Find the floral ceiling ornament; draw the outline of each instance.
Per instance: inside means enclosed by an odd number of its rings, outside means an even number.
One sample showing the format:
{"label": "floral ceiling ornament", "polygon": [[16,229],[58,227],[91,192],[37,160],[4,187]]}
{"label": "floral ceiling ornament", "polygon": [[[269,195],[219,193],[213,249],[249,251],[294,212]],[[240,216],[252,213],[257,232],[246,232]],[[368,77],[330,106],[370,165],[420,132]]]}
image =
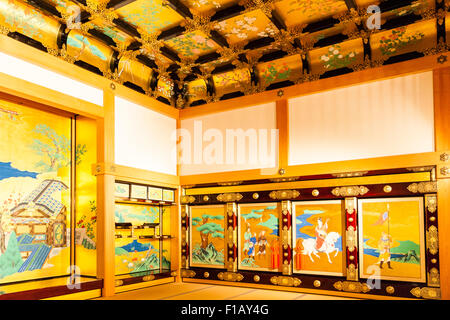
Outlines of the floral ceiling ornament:
{"label": "floral ceiling ornament", "polygon": [[437,62],[440,64],[443,64],[448,61],[448,59],[446,55],[442,55],[437,58]]}
{"label": "floral ceiling ornament", "polygon": [[142,30],[143,29],[138,29],[138,31],[141,35],[142,47],[147,50],[148,54],[152,57],[154,58],[160,51],[160,49],[163,45],[162,41],[158,40],[158,36],[160,35],[161,31],[157,31],[153,33],[148,33]]}
{"label": "floral ceiling ornament", "polygon": [[282,0],[241,0],[238,4],[245,7],[245,12],[248,12],[260,9],[268,18],[272,17],[272,12],[274,9],[274,3],[281,1]]}
{"label": "floral ceiling ornament", "polygon": [[207,37],[210,36],[210,32],[214,29],[214,23],[211,23],[210,20],[214,12],[207,12],[203,13],[197,13],[193,14],[193,18],[186,18],[186,20],[181,24],[186,30],[186,32],[190,32],[199,31],[203,32]]}

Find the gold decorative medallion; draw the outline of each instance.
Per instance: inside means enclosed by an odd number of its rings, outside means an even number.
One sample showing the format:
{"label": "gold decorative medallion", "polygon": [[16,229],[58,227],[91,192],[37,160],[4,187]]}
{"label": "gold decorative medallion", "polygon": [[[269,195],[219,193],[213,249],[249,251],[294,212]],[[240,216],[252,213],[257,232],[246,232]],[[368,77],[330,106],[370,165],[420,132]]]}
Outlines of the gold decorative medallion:
{"label": "gold decorative medallion", "polygon": [[144,276],[142,279],[144,282],[151,281],[155,279],[155,276],[153,275],[146,275],[148,276]]}
{"label": "gold decorative medallion", "polygon": [[217,196],[217,200],[221,202],[232,202],[241,200],[244,197],[239,193],[223,193],[225,194],[220,194]]}
{"label": "gold decorative medallion", "polygon": [[392,286],[387,286],[386,288],[386,292],[389,294],[393,294],[395,291],[394,287]]}
{"label": "gold decorative medallion", "polygon": [[181,269],[181,277],[186,278],[191,278],[195,276],[196,275],[195,271],[187,269]]}
{"label": "gold decorative medallion", "polygon": [[436,212],[437,208],[437,199],[436,195],[426,195],[425,198],[426,203],[426,207],[430,213],[432,213]]}
{"label": "gold decorative medallion", "polygon": [[269,196],[271,199],[280,200],[292,199],[297,198],[300,194],[300,192],[296,190],[279,190],[277,191],[272,191],[269,195]]}
{"label": "gold decorative medallion", "polygon": [[118,287],[123,285],[123,280],[115,280],[115,287]]}
{"label": "gold decorative medallion", "polygon": [[386,193],[390,193],[392,191],[392,187],[390,185],[386,185],[383,189],[384,192]]}
{"label": "gold decorative medallion", "polygon": [[437,191],[437,183],[435,182],[421,182],[419,183],[413,183],[407,187],[408,190],[413,193],[436,193]]}
{"label": "gold decorative medallion", "polygon": [[450,168],[446,167],[442,167],[441,169],[440,167],[440,171],[441,175],[445,176],[450,175]]}
{"label": "gold decorative medallion", "polygon": [[177,271],[172,271],[171,274],[172,277],[176,277],[178,275]]}
{"label": "gold decorative medallion", "polygon": [[349,251],[352,252],[353,252],[356,247],[357,243],[357,234],[355,228],[352,226],[350,226],[346,232],[346,245]]}
{"label": "gold decorative medallion", "polygon": [[338,197],[345,197],[358,196],[365,195],[369,190],[367,187],[363,186],[349,186],[347,187],[337,187],[332,190],[332,194]]}
{"label": "gold decorative medallion", "polygon": [[421,288],[419,287],[415,287],[409,292],[413,295],[418,298],[431,299],[441,299],[441,292],[439,288],[435,288],[425,287]]}
{"label": "gold decorative medallion", "polygon": [[206,194],[204,197],[203,195],[203,201],[207,202],[208,200],[209,202],[209,198]]}
{"label": "gold decorative medallion", "polygon": [[253,277],[254,282],[259,282],[260,280],[260,276],[256,275]]}
{"label": "gold decorative medallion", "polygon": [[252,198],[256,200],[257,199],[259,198],[259,194],[257,193],[253,193]]}
{"label": "gold decorative medallion", "polygon": [[432,287],[439,287],[440,283],[440,276],[439,272],[437,268],[431,268],[429,272],[428,273],[428,285]]}
{"label": "gold decorative medallion", "polygon": [[218,274],[218,278],[221,280],[226,281],[232,281],[237,282],[243,280],[244,276],[243,275],[239,273],[229,272],[221,272]]}
{"label": "gold decorative medallion", "polygon": [[352,281],[357,281],[358,279],[358,274],[357,269],[353,263],[351,265],[350,263],[347,269],[347,280]]}
{"label": "gold decorative medallion", "polygon": [[438,235],[438,231],[436,227],[431,225],[426,233],[426,238],[427,248],[431,254],[435,255],[438,251],[439,245]]}
{"label": "gold decorative medallion", "polygon": [[209,273],[208,272],[204,272],[204,278],[208,278],[209,277]]}
{"label": "gold decorative medallion", "polygon": [[296,287],[300,286],[302,282],[301,281],[300,279],[294,277],[280,276],[275,276],[270,279],[271,283],[272,283],[275,285],[285,286]]}
{"label": "gold decorative medallion", "polygon": [[370,291],[370,287],[365,283],[356,282],[350,281],[339,281],[335,283],[334,283],[333,287],[340,291],[350,292],[357,293],[366,293]]}
{"label": "gold decorative medallion", "polygon": [[195,200],[196,200],[194,196],[183,195],[181,198],[181,203],[183,204],[187,204],[195,202]]}
{"label": "gold decorative medallion", "polygon": [[312,191],[312,195],[315,197],[319,196],[319,190],[315,189]]}
{"label": "gold decorative medallion", "polygon": [[315,280],[313,283],[314,287],[320,287],[321,286],[321,282],[319,280]]}
{"label": "gold decorative medallion", "polygon": [[450,159],[450,155],[446,153],[444,153],[440,155],[440,161],[445,162],[449,161]]}

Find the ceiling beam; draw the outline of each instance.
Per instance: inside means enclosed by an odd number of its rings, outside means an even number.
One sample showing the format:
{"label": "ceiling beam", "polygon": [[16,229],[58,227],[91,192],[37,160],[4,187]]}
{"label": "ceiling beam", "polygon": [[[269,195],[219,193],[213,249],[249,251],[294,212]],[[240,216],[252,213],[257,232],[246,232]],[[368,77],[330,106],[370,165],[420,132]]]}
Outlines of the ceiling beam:
{"label": "ceiling beam", "polygon": [[156,38],[159,40],[168,40],[175,37],[182,35],[185,30],[186,32],[186,29],[184,27],[180,26],[176,26],[167,30],[162,31],[158,37]]}
{"label": "ceiling beam", "polygon": [[184,18],[188,18],[193,19],[193,15],[187,6],[186,6],[178,0],[166,0],[165,4],[162,5],[167,6],[171,8]]}
{"label": "ceiling beam", "polygon": [[107,9],[114,8],[112,9],[116,10],[127,5],[136,1],[137,0],[110,0],[108,4],[107,5]]}
{"label": "ceiling beam", "polygon": [[211,21],[222,21],[239,15],[244,12],[246,8],[237,4],[230,7],[228,7],[222,10],[217,11],[211,18]]}
{"label": "ceiling beam", "polygon": [[56,7],[49,3],[42,0],[28,0],[27,2],[33,6],[37,8],[47,12],[51,14],[60,18],[62,17],[60,13],[56,8]]}
{"label": "ceiling beam", "polygon": [[177,53],[165,46],[164,46],[160,48],[161,55],[162,54],[166,57],[175,62],[181,62],[181,60]]}
{"label": "ceiling beam", "polygon": [[287,28],[283,20],[276,10],[273,10],[271,14],[271,17],[269,18],[274,25],[280,30],[286,30]]}
{"label": "ceiling beam", "polygon": [[121,19],[114,19],[113,21],[114,25],[122,31],[133,37],[139,38],[140,40],[141,36],[140,34],[135,27],[130,24],[126,22]]}

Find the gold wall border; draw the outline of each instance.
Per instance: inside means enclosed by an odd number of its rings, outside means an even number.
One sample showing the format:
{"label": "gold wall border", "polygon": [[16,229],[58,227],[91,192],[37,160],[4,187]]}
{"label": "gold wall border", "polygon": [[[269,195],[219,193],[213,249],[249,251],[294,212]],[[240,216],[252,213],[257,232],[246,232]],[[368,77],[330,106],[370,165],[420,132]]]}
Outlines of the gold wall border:
{"label": "gold wall border", "polygon": [[181,268],[187,268],[189,264],[189,258],[190,254],[188,249],[189,247],[189,238],[188,234],[189,230],[189,206],[187,205],[181,205],[181,232],[180,236],[181,240]]}
{"label": "gold wall border", "polygon": [[242,280],[243,280],[244,276],[242,274],[233,272],[219,272],[217,276],[219,280],[228,281],[238,282]]}
{"label": "gold wall border", "polygon": [[418,298],[431,299],[437,299],[437,300],[441,299],[441,292],[440,288],[435,288],[425,287],[419,288],[421,287],[414,287],[410,292],[412,295]]}
{"label": "gold wall border", "polygon": [[237,207],[236,203],[232,202],[226,204],[225,232],[226,249],[225,256],[225,264],[227,271],[232,272],[237,272]]}
{"label": "gold wall border", "polygon": [[347,280],[352,281],[359,281],[358,268],[358,237],[357,228],[358,224],[357,217],[358,217],[357,210],[357,197],[351,197],[349,198],[345,198],[344,202],[345,216],[345,222],[346,230],[345,234],[346,252],[347,257],[346,262],[347,273],[346,276]]}
{"label": "gold wall border", "polygon": [[292,241],[292,202],[288,200],[285,200],[281,202],[279,223],[280,227],[280,243],[281,247],[280,249],[282,261],[281,262],[281,271],[283,275],[292,275],[292,247],[291,249]]}
{"label": "gold wall border", "polygon": [[283,286],[296,287],[300,286],[302,282],[301,280],[295,277],[281,276],[273,276],[272,278],[271,276],[270,282],[275,285]]}

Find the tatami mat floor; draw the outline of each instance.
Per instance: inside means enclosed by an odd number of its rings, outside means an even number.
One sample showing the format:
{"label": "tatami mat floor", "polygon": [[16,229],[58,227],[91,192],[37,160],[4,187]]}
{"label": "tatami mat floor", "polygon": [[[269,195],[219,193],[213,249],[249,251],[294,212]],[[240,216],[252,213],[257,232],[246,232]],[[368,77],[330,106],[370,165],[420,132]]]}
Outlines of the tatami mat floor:
{"label": "tatami mat floor", "polygon": [[331,296],[278,291],[248,288],[190,283],[172,283],[168,284],[130,291],[117,294],[113,297],[99,298],[103,300],[351,300],[347,298]]}

